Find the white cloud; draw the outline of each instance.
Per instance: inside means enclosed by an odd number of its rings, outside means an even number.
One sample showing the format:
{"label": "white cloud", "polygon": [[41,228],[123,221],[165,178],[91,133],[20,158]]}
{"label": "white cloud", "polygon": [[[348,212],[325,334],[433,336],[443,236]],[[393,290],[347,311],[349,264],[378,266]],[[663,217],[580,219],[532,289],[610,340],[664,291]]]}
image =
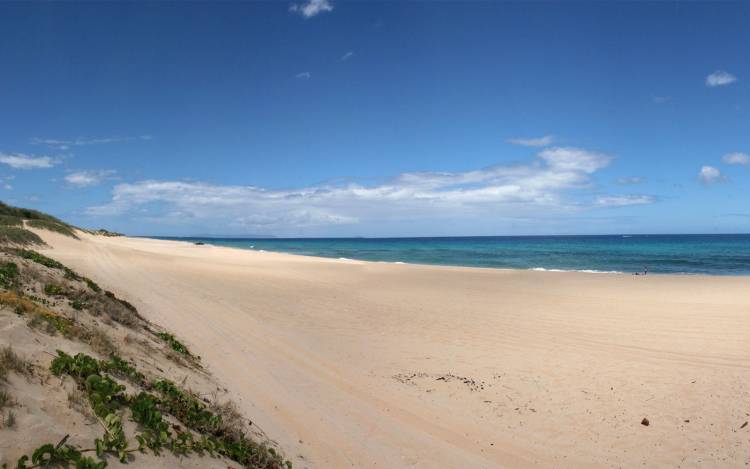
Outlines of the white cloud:
{"label": "white cloud", "polygon": [[329,12],[333,10],[333,4],[328,0],[309,0],[305,3],[295,4],[290,5],[289,11],[300,14],[306,18],[311,18],[323,12]]}
{"label": "white cloud", "polygon": [[73,186],[81,188],[95,186],[100,184],[106,180],[113,179],[116,172],[113,170],[98,170],[96,171],[78,171],[67,174],[64,178],[67,183]]}
{"label": "white cloud", "polygon": [[150,140],[152,136],[146,135],[135,137],[118,137],[96,138],[82,138],[62,140],[60,139],[51,139],[33,138],[30,143],[37,145],[46,145],[50,147],[62,150],[67,150],[75,146],[79,146],[96,145],[123,142],[138,140]]}
{"label": "white cloud", "polygon": [[656,104],[663,104],[667,103],[671,101],[671,97],[667,96],[653,96],[652,101]]}
{"label": "white cloud", "polygon": [[309,80],[311,77],[311,73],[309,72],[302,72],[295,75],[295,77],[299,79]]}
{"label": "white cloud", "polygon": [[567,171],[579,171],[587,173],[592,173],[608,165],[612,158],[607,155],[576,148],[568,147],[556,147],[543,150],[537,155],[547,162],[549,166],[555,169]]}
{"label": "white cloud", "polygon": [[642,177],[621,177],[617,179],[617,183],[621,185],[633,185],[642,184],[646,180]]}
{"label": "white cloud", "polygon": [[725,71],[717,70],[706,77],[705,82],[708,87],[715,87],[728,85],[736,81],[737,81],[737,77]]}
{"label": "white cloud", "polygon": [[722,157],[722,161],[726,164],[733,165],[741,165],[750,167],[750,155],[744,153],[738,152],[727,154]]}
{"label": "white cloud", "polygon": [[36,156],[19,153],[12,154],[0,153],[0,163],[7,165],[15,169],[20,169],[24,170],[29,169],[39,169],[50,168],[58,164],[57,160],[48,156]]}
{"label": "white cloud", "polygon": [[708,185],[723,181],[725,179],[721,174],[720,170],[714,167],[705,165],[707,166],[702,166],[699,172],[699,178],[704,184]]}
{"label": "white cloud", "polygon": [[517,138],[509,139],[508,142],[517,145],[533,147],[540,147],[547,146],[551,145],[554,141],[554,137],[550,135],[537,138]]}
{"label": "white cloud", "polygon": [[596,205],[610,207],[621,207],[635,205],[641,205],[654,203],[656,199],[652,196],[646,195],[615,195],[611,196],[599,196],[596,200]]}
{"label": "white cloud", "polygon": [[[587,207],[626,204],[603,200],[578,201],[576,190],[592,187],[592,174],[608,165],[611,160],[610,156],[575,148],[550,148],[539,153],[534,160],[525,164],[503,165],[462,172],[426,172],[404,173],[384,183],[369,186],[353,183],[342,185],[321,185],[292,190],[272,190],[251,186],[228,186],[191,182],[149,180],[115,185],[110,203],[88,208],[88,214],[104,216],[130,213],[138,216],[155,211],[154,219],[163,219],[167,212],[184,223],[190,220],[212,221],[257,232],[289,233],[301,227],[365,224],[422,219],[429,220],[450,220],[469,217],[479,220],[495,219],[505,216],[536,216],[540,213],[577,210]],[[633,195],[628,204],[648,202]]]}
{"label": "white cloud", "polygon": [[353,57],[356,54],[352,51],[347,51],[342,57],[341,55],[340,61],[346,61]]}

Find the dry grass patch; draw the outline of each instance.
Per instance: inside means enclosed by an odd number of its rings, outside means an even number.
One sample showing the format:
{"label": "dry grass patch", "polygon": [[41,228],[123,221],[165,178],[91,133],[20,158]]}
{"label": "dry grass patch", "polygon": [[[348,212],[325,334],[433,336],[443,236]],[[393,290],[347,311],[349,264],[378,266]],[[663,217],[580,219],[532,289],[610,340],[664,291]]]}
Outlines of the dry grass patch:
{"label": "dry grass patch", "polygon": [[84,416],[87,422],[92,423],[97,422],[96,417],[91,409],[91,406],[85,393],[80,389],[76,387],[67,394],[68,405],[71,409],[75,410]]}
{"label": "dry grass patch", "polygon": [[223,403],[214,402],[209,406],[209,410],[221,418],[220,431],[222,434],[232,438],[239,439],[245,432],[245,426],[246,420],[239,411],[237,405],[232,401],[227,401]]}
{"label": "dry grass patch", "polygon": [[94,351],[104,356],[109,356],[118,354],[119,349],[118,348],[107,333],[100,329],[96,328],[90,330],[86,341]]}
{"label": "dry grass patch", "polygon": [[7,380],[7,377],[10,372],[14,372],[27,377],[33,376],[34,372],[34,367],[31,362],[21,357],[13,350],[11,346],[6,346],[1,348],[0,349],[0,379]]}

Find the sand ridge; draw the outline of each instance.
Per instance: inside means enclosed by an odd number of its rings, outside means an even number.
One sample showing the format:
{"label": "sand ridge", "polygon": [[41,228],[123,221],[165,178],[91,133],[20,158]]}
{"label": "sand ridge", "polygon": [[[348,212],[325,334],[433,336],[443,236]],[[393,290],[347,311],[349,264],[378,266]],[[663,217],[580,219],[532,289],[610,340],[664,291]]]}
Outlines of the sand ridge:
{"label": "sand ridge", "polygon": [[83,234],[80,241],[47,232],[37,231],[52,247],[43,251],[134,303],[145,317],[174,331],[189,344],[259,426],[280,444],[297,467],[421,467],[630,467],[643,464],[652,467],[740,466],[750,460],[750,426],[740,428],[750,414],[750,277],[660,276],[542,272],[390,264],[306,257],[139,238],[111,238]]}

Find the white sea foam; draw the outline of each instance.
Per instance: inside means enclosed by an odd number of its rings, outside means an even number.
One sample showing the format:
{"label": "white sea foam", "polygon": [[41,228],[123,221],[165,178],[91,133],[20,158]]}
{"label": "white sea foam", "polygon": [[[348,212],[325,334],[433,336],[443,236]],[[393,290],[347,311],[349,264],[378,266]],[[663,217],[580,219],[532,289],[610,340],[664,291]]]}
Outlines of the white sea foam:
{"label": "white sea foam", "polygon": [[623,272],[617,271],[604,271],[588,269],[573,269],[569,270],[561,269],[549,269],[541,267],[535,267],[527,270],[546,272],[577,272],[586,273],[609,274],[620,274]]}

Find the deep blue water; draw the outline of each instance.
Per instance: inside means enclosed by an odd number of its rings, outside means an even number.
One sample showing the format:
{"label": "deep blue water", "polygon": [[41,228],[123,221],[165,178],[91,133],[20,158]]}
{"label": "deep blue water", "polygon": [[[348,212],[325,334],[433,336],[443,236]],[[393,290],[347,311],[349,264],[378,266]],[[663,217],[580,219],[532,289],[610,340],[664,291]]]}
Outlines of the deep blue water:
{"label": "deep blue water", "polygon": [[240,239],[232,238],[181,238],[163,237],[159,239],[174,239],[247,249],[274,251],[305,255],[375,261],[499,268],[579,270],[630,272],[643,271],[647,266],[650,273],[731,275],[750,275],[750,235],[611,235],[607,236],[538,236],[490,237],[393,238]]}

